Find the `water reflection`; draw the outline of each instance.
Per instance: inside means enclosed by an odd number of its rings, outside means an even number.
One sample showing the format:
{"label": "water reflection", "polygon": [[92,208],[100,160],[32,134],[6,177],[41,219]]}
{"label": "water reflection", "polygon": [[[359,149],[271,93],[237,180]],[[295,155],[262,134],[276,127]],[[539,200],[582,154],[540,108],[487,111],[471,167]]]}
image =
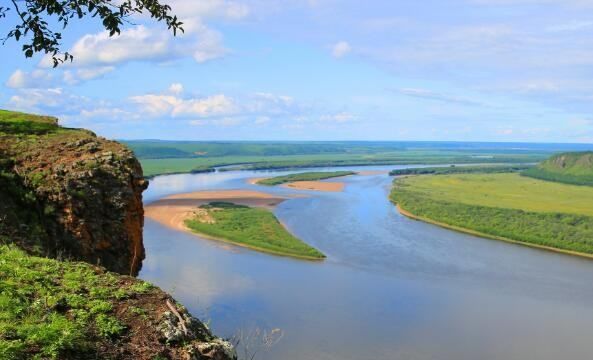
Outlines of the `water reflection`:
{"label": "water reflection", "polygon": [[[593,348],[588,335],[593,332],[593,262],[457,233],[405,218],[397,213],[387,199],[391,179],[385,175],[348,177],[344,193],[310,193],[310,197],[290,199],[276,209],[277,215],[295,234],[329,255],[325,263],[313,263],[272,256],[217,243],[174,231],[147,220],[145,230],[147,256],[141,276],[170,291],[192,311],[211,319],[214,331],[230,337],[237,328],[281,328],[286,332],[282,341],[261,359],[584,359],[593,354]],[[259,172],[224,172],[213,174],[175,175],[154,178],[145,199],[151,201],[168,194],[207,189],[262,188],[245,182],[246,178],[267,176]],[[279,188],[263,189],[288,194],[295,191]]]}

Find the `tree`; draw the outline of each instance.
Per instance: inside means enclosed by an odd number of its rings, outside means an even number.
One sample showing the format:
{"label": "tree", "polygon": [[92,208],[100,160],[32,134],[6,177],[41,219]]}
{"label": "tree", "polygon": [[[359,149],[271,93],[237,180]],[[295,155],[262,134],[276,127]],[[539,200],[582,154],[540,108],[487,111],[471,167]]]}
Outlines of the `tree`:
{"label": "tree", "polygon": [[0,6],[0,20],[6,21],[10,17],[14,17],[17,21],[15,27],[11,29],[3,40],[3,44],[8,40],[13,38],[17,41],[27,39],[23,45],[22,50],[27,58],[31,57],[36,53],[44,53],[52,56],[54,68],[65,61],[73,61],[73,56],[67,52],[61,52],[61,44],[62,34],[54,29],[60,27],[65,30],[72,19],[98,18],[111,37],[119,33],[125,23],[130,23],[129,19],[132,15],[145,13],[158,22],[164,22],[175,36],[179,30],[183,32],[182,24],[172,12],[169,5],[161,4],[161,0],[10,0],[12,6]]}

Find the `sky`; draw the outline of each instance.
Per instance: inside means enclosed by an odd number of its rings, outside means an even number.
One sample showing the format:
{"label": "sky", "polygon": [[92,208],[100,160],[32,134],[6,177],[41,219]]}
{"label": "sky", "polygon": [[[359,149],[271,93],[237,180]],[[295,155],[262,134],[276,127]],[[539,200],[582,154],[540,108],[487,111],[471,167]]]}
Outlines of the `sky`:
{"label": "sky", "polygon": [[[593,142],[593,0],[351,0],[166,0],[184,23],[185,33],[175,37],[162,25],[140,15],[116,37],[109,38],[97,20],[73,21],[63,33],[63,48],[74,55],[74,61],[54,69],[44,55],[25,60],[18,43],[10,39],[1,47],[0,86],[0,108],[53,115],[65,126],[88,128],[105,137],[121,139],[230,140],[432,140],[463,141]],[[7,33],[14,18],[0,19],[0,33]]]}

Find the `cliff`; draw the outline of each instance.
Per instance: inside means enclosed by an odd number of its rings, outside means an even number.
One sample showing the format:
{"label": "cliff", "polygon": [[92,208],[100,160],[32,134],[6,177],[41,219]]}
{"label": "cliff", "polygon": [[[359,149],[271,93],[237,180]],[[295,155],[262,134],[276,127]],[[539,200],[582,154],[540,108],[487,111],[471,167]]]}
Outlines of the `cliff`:
{"label": "cliff", "polygon": [[60,127],[55,118],[0,110],[0,359],[155,359],[236,360],[236,354],[231,343],[214,336],[205,325],[193,317],[167,294],[156,287],[127,275],[138,275],[144,256],[142,237],[143,219],[142,191],[148,186],[139,163],[131,151],[121,144],[98,137],[90,131]]}
{"label": "cliff", "polygon": [[131,151],[119,143],[95,136],[91,131],[60,128],[55,118],[0,111],[0,236],[9,237],[31,253],[46,256],[80,260],[103,266],[112,271],[124,274],[137,275],[145,255],[142,240],[143,215],[142,192],[147,186],[139,163]]}

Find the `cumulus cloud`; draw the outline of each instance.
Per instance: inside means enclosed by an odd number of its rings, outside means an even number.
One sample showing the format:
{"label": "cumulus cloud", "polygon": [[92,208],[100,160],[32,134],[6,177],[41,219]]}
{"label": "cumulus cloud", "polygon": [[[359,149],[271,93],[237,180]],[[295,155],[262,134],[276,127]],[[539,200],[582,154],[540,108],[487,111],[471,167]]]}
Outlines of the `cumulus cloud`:
{"label": "cumulus cloud", "polygon": [[39,69],[27,72],[17,69],[9,78],[6,83],[7,87],[15,89],[28,88],[37,88],[48,87],[52,86],[54,82],[54,78],[53,74],[43,70]]}
{"label": "cumulus cloud", "polygon": [[19,89],[16,94],[10,97],[9,102],[11,108],[18,110],[24,111],[45,113],[54,114],[57,110],[61,113],[66,113],[79,111],[83,106],[88,105],[89,99],[81,96],[71,94],[65,91],[61,88],[49,88],[45,89],[33,88],[27,88],[23,89]]}
{"label": "cumulus cloud", "polygon": [[323,122],[343,123],[351,121],[355,119],[354,115],[347,112],[340,112],[338,113],[332,114],[328,114],[320,116],[319,120]]}
{"label": "cumulus cloud", "polygon": [[345,41],[340,41],[338,42],[332,46],[332,55],[336,58],[341,58],[351,52],[351,47],[349,43]]}
{"label": "cumulus cloud", "polygon": [[231,114],[237,111],[237,107],[232,99],[222,94],[219,94],[201,98],[182,98],[174,95],[152,94],[133,96],[130,99],[134,104],[139,105],[140,110],[147,113],[152,116],[171,116],[175,117],[182,116],[199,116],[204,117],[217,116]]}

